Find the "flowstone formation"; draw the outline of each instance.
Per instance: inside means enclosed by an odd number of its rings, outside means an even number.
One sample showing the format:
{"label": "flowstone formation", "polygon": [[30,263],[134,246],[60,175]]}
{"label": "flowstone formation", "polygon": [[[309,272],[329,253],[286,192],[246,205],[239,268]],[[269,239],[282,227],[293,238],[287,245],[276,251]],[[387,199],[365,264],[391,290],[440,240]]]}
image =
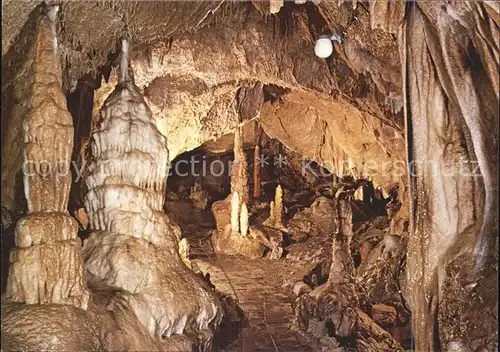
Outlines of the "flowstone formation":
{"label": "flowstone formation", "polygon": [[349,248],[352,235],[352,211],[348,202],[343,200],[342,201],[330,200],[335,215],[334,228],[334,235],[332,247],[332,261],[327,282],[309,293],[300,297],[296,304],[296,317],[295,328],[307,335],[318,343],[319,350],[330,351],[337,350],[348,345],[341,346],[341,342],[354,335],[354,329],[358,319],[356,311],[357,305],[357,297],[354,286],[353,265]]}
{"label": "flowstone formation", "polygon": [[61,70],[57,54],[57,43],[54,22],[58,8],[50,8],[47,16],[40,16],[37,26],[32,67],[32,90],[27,103],[31,109],[23,124],[24,132],[24,186],[28,209],[27,215],[17,223],[15,233],[16,248],[10,252],[10,266],[6,296],[7,300],[29,304],[67,304],[87,310],[89,295],[84,282],[81,249],[81,242],[77,235],[78,227],[77,223],[68,213],[67,208],[71,182],[70,164],[73,145],[73,123],[72,118],[66,107],[66,100],[62,90]]}
{"label": "flowstone formation", "polygon": [[472,2],[433,7],[426,3],[408,7],[400,42],[404,69],[408,138],[410,143],[412,204],[410,233],[408,245],[408,296],[413,319],[416,344],[415,349],[419,351],[432,351],[438,348],[437,339],[444,350],[498,350],[497,314],[498,232],[498,156],[499,90],[498,60],[499,56],[498,3],[495,9],[489,2]]}
{"label": "flowstone formation", "polygon": [[86,183],[89,190],[85,198],[92,233],[84,245],[85,268],[90,286],[116,292],[110,304],[129,307],[152,337],[159,339],[182,334],[195,338],[201,334],[206,336],[201,343],[204,350],[210,345],[211,331],[220,321],[220,307],[215,296],[200,279],[184,265],[179,255],[180,230],[177,225],[171,224],[167,216],[162,212],[168,167],[168,152],[164,138],[156,128],[151,113],[142,96],[130,77],[128,70],[128,45],[124,40],[119,83],[103,105],[100,122],[92,136],[92,151],[93,157]]}

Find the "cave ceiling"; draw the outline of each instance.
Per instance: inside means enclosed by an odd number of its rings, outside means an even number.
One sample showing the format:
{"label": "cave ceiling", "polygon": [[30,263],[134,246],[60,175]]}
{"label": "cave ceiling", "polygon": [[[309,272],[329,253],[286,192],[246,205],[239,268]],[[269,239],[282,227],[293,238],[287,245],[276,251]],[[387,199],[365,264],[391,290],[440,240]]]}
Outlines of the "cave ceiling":
{"label": "cave ceiling", "polygon": [[[85,81],[95,89],[93,101],[92,125],[99,123],[99,109],[116,83],[116,62],[120,38],[129,38],[133,44],[132,66],[136,83],[143,93],[159,129],[167,138],[170,159],[234,131],[238,121],[260,116],[262,91],[277,86],[275,97],[294,91],[319,99],[309,99],[312,109],[338,111],[347,105],[367,116],[364,121],[380,120],[402,138],[403,128],[402,93],[397,41],[393,33],[377,28],[372,29],[369,6],[359,3],[355,9],[352,2],[286,2],[274,9],[265,2],[228,2],[206,1],[198,2],[128,1],[82,2],[61,2],[57,32],[60,60],[63,73],[63,88],[68,95],[76,90],[79,82]],[[16,96],[14,83],[25,62],[19,59],[27,49],[27,39],[33,29],[29,16],[36,17],[44,8],[36,2],[6,1],[3,5],[4,28],[3,45],[3,97]],[[335,54],[327,61],[314,56],[314,43],[319,36],[331,33],[343,33],[346,43],[335,48]],[[20,187],[13,184],[19,169],[21,154],[6,147],[3,151],[3,169],[12,171],[4,172],[3,185],[8,191]],[[5,139],[13,142],[4,144],[15,147],[21,120],[2,118],[2,128]],[[89,137],[90,130],[82,132],[78,116],[74,116],[76,129],[76,155],[82,140]],[[333,144],[329,151],[316,161],[328,161],[338,154],[339,146]],[[13,190],[4,197],[4,204],[11,202]],[[381,140],[381,153],[391,147]],[[342,145],[342,151],[360,148]],[[367,132],[373,136],[374,126],[367,126]],[[396,157],[403,160],[404,152],[402,148]],[[8,116],[9,107],[5,107],[2,116]],[[358,159],[358,155],[347,155],[351,158]]]}
{"label": "cave ceiling", "polygon": [[[297,4],[287,1],[278,13],[270,14],[263,4],[208,1],[196,2],[160,2],[129,1],[77,2],[61,2],[58,33],[61,61],[64,73],[64,85],[68,91],[75,88],[77,80],[90,73],[97,73],[101,67],[109,65],[119,38],[129,37],[135,45],[137,54],[157,55],[168,60],[169,53],[184,43],[184,47],[191,45],[194,52],[201,56],[197,61],[197,66],[208,65],[215,53],[226,67],[219,67],[220,62],[213,62],[203,70],[221,71],[227,67],[226,76],[207,84],[218,84],[222,81],[252,79],[279,83],[285,86],[307,89],[332,96],[345,95],[353,98],[363,98],[371,93],[369,78],[357,77],[368,67],[362,67],[348,55],[361,53],[383,69],[388,74],[378,74],[373,80],[383,95],[398,94],[401,89],[399,78],[399,60],[395,35],[371,27],[368,8],[361,3],[355,11],[351,2],[328,2]],[[4,69],[8,69],[21,46],[12,44],[18,36],[22,37],[22,31],[30,12],[40,11],[39,2],[4,1],[3,6],[3,46]],[[347,53],[340,49],[333,62],[326,62],[311,55],[314,42],[320,35],[344,31],[349,43]],[[358,103],[380,117],[387,115],[384,111],[364,103],[358,99]],[[242,48],[241,57],[234,58],[227,55],[235,47]],[[139,73],[137,79],[151,82],[155,77],[141,77]],[[242,64],[250,66],[252,70],[237,67]],[[401,119],[394,121],[401,127]],[[243,62],[232,62],[235,58]]]}

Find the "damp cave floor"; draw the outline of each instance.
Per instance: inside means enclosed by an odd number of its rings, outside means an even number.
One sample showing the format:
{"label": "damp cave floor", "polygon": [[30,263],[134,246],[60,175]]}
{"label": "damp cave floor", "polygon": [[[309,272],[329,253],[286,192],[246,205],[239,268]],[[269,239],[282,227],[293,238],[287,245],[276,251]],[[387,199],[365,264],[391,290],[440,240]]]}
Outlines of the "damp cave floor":
{"label": "damp cave floor", "polygon": [[264,258],[254,260],[238,256],[215,255],[210,243],[210,236],[211,230],[201,230],[184,232],[184,236],[188,239],[191,248],[190,257],[193,264],[197,266],[203,274],[210,273],[210,279],[216,290],[231,297],[238,305],[244,313],[244,321],[240,330],[235,330],[223,332],[234,336],[227,336],[229,342],[222,347],[215,347],[213,351],[222,352],[249,352],[254,351],[265,352],[269,351],[296,352],[303,352],[312,351],[292,328],[292,323],[294,315],[293,304],[295,298],[292,291],[294,283],[301,280],[313,267],[312,263],[283,260],[272,260]]}

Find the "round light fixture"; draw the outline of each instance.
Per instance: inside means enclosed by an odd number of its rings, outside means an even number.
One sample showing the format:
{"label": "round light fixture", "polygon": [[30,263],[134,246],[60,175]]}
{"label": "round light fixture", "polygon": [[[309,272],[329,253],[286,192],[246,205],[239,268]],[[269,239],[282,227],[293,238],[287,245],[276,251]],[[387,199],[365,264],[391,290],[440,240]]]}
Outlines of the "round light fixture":
{"label": "round light fixture", "polygon": [[317,56],[324,59],[329,57],[332,54],[333,50],[333,46],[332,42],[329,37],[322,37],[324,38],[319,38],[316,42],[314,50],[316,55]]}
{"label": "round light fixture", "polygon": [[314,50],[317,57],[325,59],[328,58],[333,52],[333,45],[332,41],[337,41],[340,45],[342,41],[339,35],[334,34],[331,36],[321,36],[316,42]]}

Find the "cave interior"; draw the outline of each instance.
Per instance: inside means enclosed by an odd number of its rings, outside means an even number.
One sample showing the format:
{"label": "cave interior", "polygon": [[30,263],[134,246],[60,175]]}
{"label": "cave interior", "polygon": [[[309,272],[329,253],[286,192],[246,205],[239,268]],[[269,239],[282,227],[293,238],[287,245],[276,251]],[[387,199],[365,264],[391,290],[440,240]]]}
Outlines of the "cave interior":
{"label": "cave interior", "polygon": [[203,1],[10,1],[2,1],[2,136],[1,235],[2,351],[369,351],[497,351],[498,345],[498,187],[500,4],[493,1],[327,1],[323,0]]}

